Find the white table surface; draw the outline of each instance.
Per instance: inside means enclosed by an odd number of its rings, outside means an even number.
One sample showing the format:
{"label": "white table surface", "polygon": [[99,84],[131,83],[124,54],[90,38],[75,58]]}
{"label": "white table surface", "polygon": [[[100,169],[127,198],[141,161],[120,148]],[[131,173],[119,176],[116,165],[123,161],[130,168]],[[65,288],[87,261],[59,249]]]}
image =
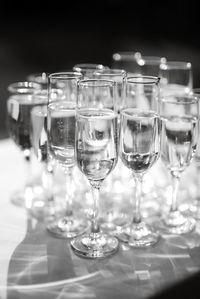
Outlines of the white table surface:
{"label": "white table surface", "polygon": [[70,248],[69,241],[54,238],[46,231],[44,223],[31,219],[24,208],[17,207],[10,203],[10,197],[12,192],[22,186],[25,179],[24,166],[21,154],[13,142],[8,139],[0,141],[0,194],[1,198],[0,221],[0,299],[9,299],[62,298],[106,298],[147,298],[168,286],[187,277],[200,270],[200,248],[199,225],[193,233],[183,236],[165,235],[155,247],[142,250],[133,249],[121,244],[119,252],[110,258],[103,260],[88,260],[77,257]]}

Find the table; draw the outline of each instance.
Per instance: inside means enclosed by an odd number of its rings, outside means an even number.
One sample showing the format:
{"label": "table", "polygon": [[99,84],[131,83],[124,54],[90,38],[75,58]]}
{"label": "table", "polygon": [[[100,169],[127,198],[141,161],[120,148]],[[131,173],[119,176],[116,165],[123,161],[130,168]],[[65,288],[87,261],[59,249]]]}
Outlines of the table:
{"label": "table", "polygon": [[0,227],[0,299],[14,299],[57,298],[95,298],[99,299],[118,298],[148,298],[162,290],[200,271],[200,228],[199,224],[194,232],[186,236],[163,235],[159,243],[155,247],[144,249],[133,249],[121,244],[118,254],[103,260],[86,260],[75,255],[70,248],[69,241],[55,238],[46,231],[44,223],[30,217],[24,208],[16,207],[10,203],[10,194],[21,185],[25,177],[22,158],[20,152],[10,139],[0,141],[0,170],[1,202]]}

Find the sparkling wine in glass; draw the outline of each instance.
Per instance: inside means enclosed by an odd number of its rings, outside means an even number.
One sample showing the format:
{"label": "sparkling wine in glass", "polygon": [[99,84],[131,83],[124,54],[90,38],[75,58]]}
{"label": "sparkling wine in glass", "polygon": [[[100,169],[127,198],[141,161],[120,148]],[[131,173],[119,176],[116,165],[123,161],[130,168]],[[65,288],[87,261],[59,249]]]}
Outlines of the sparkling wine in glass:
{"label": "sparkling wine in glass", "polygon": [[135,193],[134,212],[133,219],[131,224],[123,228],[122,233],[119,234],[119,238],[123,241],[128,242],[129,245],[133,247],[144,247],[154,245],[159,240],[159,234],[156,232],[142,220],[140,209],[140,205],[142,186],[142,182],[144,174],[149,171],[151,167],[155,164],[159,157],[160,153],[160,140],[161,124],[159,116],[153,110],[146,111],[134,108],[129,108],[122,110],[121,118],[120,141],[120,155],[124,165],[132,171],[135,181]]}
{"label": "sparkling wine in glass", "polygon": [[198,97],[194,95],[182,95],[178,94],[162,97],[161,100],[160,110],[163,123],[162,144],[162,159],[170,173],[172,182],[172,188],[171,203],[169,211],[163,217],[163,222],[168,233],[181,234],[189,232],[193,230],[195,226],[195,222],[193,218],[185,215],[181,213],[178,207],[177,195],[179,190],[179,186],[181,177],[184,172],[189,166],[195,154],[197,147],[199,123],[198,119],[199,117],[199,104]]}
{"label": "sparkling wine in glass", "polygon": [[128,225],[124,227],[118,235],[119,239],[129,244],[130,246],[138,248],[153,245],[159,240],[159,235],[152,226],[152,225],[143,220],[141,209],[141,200],[145,201],[145,198],[142,198],[142,184],[144,175],[147,175],[150,170],[156,163],[160,155],[161,141],[161,121],[159,115],[159,77],[143,76],[138,77],[128,77],[125,79],[124,94],[124,107],[121,112],[120,131],[120,144],[119,146],[120,156],[125,166],[132,171],[135,183],[135,197],[133,201],[133,213],[132,222]]}
{"label": "sparkling wine in glass", "polygon": [[10,96],[7,101],[7,125],[9,134],[11,138],[15,143],[22,151],[27,168],[27,181],[25,184],[24,189],[20,191],[15,193],[11,198],[12,203],[18,206],[24,206],[28,205],[31,200],[33,193],[32,195],[31,168],[31,160],[32,148],[30,136],[31,128],[31,111],[35,106],[43,104],[40,100],[36,100],[33,96],[42,87],[38,84],[33,82],[25,82],[19,82],[11,83],[8,87],[8,91],[10,92]]}
{"label": "sparkling wine in glass", "polygon": [[[126,169],[122,162],[119,158],[115,170],[111,174],[106,181],[107,185],[104,189],[105,190],[104,194],[105,202],[103,211],[101,219],[101,226],[103,230],[108,231],[113,234],[124,225],[129,221],[129,216],[127,210],[126,200],[124,200],[125,195],[127,186],[124,186],[122,182],[125,176]],[[99,79],[111,80],[116,83],[116,96],[115,103],[118,114],[118,131],[120,124],[120,110],[121,112],[123,102],[122,97],[123,88],[124,80],[126,76],[126,71],[119,69],[107,69],[105,70],[98,70],[94,72],[94,76]]]}
{"label": "sparkling wine in glass", "polygon": [[77,84],[82,77],[81,73],[73,72],[65,72],[59,73],[50,74],[49,79],[49,90],[48,109],[47,120],[48,142],[48,148],[51,156],[61,167],[64,171],[66,184],[65,205],[66,205],[65,211],[65,215],[48,223],[47,228],[49,232],[58,237],[63,238],[71,238],[83,233],[88,227],[88,222],[84,216],[79,214],[81,212],[73,210],[74,194],[74,184],[73,171],[76,163],[75,158],[75,131]]}
{"label": "sparkling wine in glass", "polygon": [[72,248],[77,255],[88,258],[103,258],[116,252],[119,244],[117,238],[101,232],[99,222],[99,194],[102,183],[115,167],[117,162],[118,152],[117,116],[115,104],[116,85],[114,81],[99,79],[89,80],[81,80],[78,85],[77,116],[76,114],[75,154],[78,167],[88,180],[90,184],[93,198],[93,210],[91,214],[91,231],[75,238],[71,241]]}

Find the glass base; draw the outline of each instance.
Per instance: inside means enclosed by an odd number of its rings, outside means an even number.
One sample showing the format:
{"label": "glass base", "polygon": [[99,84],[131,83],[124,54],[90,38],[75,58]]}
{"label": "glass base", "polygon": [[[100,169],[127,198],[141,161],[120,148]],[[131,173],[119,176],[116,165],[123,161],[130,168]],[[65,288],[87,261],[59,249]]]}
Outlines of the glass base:
{"label": "glass base", "polygon": [[79,215],[75,216],[74,215],[72,216],[66,216],[60,219],[55,220],[47,224],[47,230],[56,237],[61,238],[72,238],[82,234],[89,228],[89,224],[87,220],[83,218],[83,216],[82,215],[78,216]]}
{"label": "glass base", "polygon": [[129,246],[137,248],[141,248],[145,247],[152,246],[158,242],[160,238],[160,236],[157,232],[152,230],[146,223],[142,222],[140,223],[134,223],[130,226],[124,228],[121,233],[118,234],[118,238],[123,242],[128,243]]}
{"label": "glass base", "polygon": [[71,241],[71,246],[74,251],[77,255],[81,257],[94,259],[97,258],[105,258],[113,254],[118,251],[119,245],[119,241],[115,237],[100,233],[89,233],[91,234],[84,235],[77,237],[72,240]]}
{"label": "glass base", "polygon": [[175,234],[184,234],[193,231],[195,227],[195,220],[191,217],[187,217],[183,215],[180,211],[173,211],[175,212],[170,212],[164,219],[163,217],[163,222],[165,226],[165,230],[170,233]]}

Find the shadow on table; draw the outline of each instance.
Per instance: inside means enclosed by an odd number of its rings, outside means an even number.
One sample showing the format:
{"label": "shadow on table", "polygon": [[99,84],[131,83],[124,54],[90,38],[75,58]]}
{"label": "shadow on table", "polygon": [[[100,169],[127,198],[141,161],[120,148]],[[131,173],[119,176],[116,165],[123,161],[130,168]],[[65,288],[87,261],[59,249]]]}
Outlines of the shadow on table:
{"label": "shadow on table", "polygon": [[127,245],[121,244],[119,252],[111,257],[103,260],[89,260],[78,257],[72,252],[69,241],[62,239],[55,238],[47,232],[44,223],[29,217],[27,219],[27,232],[24,239],[16,248],[13,253],[9,264],[7,282],[7,299],[56,299],[91,298],[100,299],[105,298],[126,299],[151,298],[154,294],[158,295],[152,299],[169,298],[190,298],[194,299],[198,298],[198,279],[200,279],[200,274],[194,275],[200,271],[200,226],[192,233],[186,236],[177,236],[173,235],[163,236],[156,246],[144,249],[145,250],[129,248]]}
{"label": "shadow on table", "polygon": [[9,263],[7,282],[7,299],[19,299],[26,298],[30,295],[28,298],[35,298],[36,294],[41,287],[43,290],[43,295],[37,298],[55,298],[55,294],[50,292],[51,287],[59,286],[59,283],[64,282],[75,277],[74,269],[72,262],[70,250],[69,246],[66,246],[66,240],[53,238],[46,230],[44,224],[28,216],[27,223],[27,232],[23,240],[16,248],[13,253]]}

